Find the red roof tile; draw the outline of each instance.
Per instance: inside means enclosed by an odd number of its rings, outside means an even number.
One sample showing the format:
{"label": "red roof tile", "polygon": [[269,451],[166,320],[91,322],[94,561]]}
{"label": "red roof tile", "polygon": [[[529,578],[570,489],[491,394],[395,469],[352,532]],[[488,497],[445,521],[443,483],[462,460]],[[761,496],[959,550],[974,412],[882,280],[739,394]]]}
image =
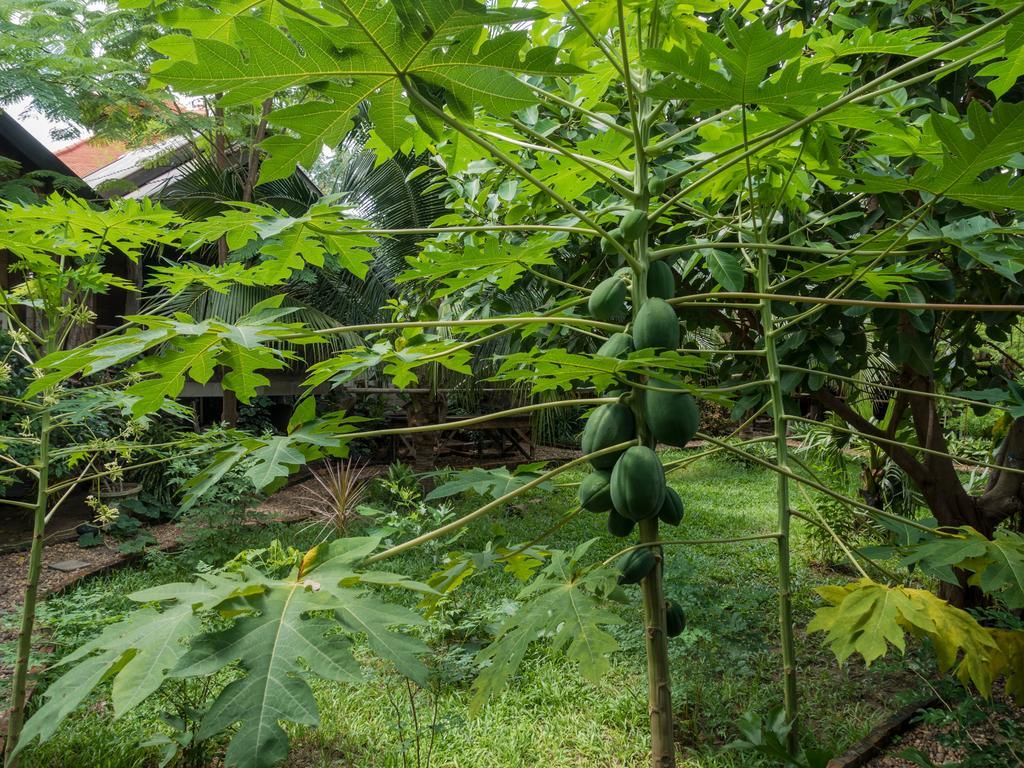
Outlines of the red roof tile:
{"label": "red roof tile", "polygon": [[84,177],[96,170],[105,166],[121,157],[128,149],[126,145],[120,142],[100,141],[90,138],[86,138],[59,150],[55,154],[62,161],[79,177]]}

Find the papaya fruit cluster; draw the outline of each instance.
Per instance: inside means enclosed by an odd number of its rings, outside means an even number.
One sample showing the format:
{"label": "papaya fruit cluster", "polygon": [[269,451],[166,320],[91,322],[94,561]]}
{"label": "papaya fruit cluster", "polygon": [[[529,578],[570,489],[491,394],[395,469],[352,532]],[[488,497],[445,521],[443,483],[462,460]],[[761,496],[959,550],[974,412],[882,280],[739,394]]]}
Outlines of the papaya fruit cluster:
{"label": "papaya fruit cluster", "polygon": [[[608,529],[614,536],[625,537],[632,532],[637,522],[656,516],[669,525],[679,525],[683,516],[683,504],[677,493],[667,485],[661,462],[655,451],[644,445],[634,445],[622,451],[599,456],[592,461],[593,471],[584,478],[580,488],[580,504],[587,510],[608,514]],[[584,453],[593,453],[637,438],[639,417],[655,441],[682,448],[692,439],[698,428],[698,409],[694,398],[680,385],[667,385],[659,381],[652,390],[632,386],[619,402],[602,405],[592,413],[583,431],[581,447]],[[676,350],[680,341],[679,323],[675,311],[667,301],[674,293],[674,278],[671,268],[662,261],[652,262],[647,278],[649,298],[642,304],[627,332],[613,334],[597,351],[596,355],[620,358],[637,349]],[[625,317],[628,291],[627,271],[622,270],[598,285],[590,297],[588,309],[595,318],[611,321]]]}
{"label": "papaya fruit cluster", "polygon": [[[578,495],[582,508],[607,515],[608,532],[620,538],[630,535],[638,522],[655,517],[669,525],[680,526],[684,513],[683,503],[676,491],[667,485],[664,470],[655,450],[640,444],[593,458],[593,470],[583,478]],[[619,391],[620,401],[603,405],[593,411],[583,431],[581,449],[588,454],[636,439],[641,429],[656,442],[683,448],[697,433],[699,418],[698,404],[682,385],[657,381],[649,388],[634,386]],[[658,260],[648,266],[646,297],[625,332],[612,334],[597,351],[598,356],[622,358],[635,350],[676,350],[680,344],[680,330],[676,312],[668,301],[675,295],[675,279],[670,265]],[[630,270],[622,269],[597,285],[588,302],[589,313],[596,319],[608,322],[622,322],[627,316]],[[641,547],[626,554],[618,563],[620,585],[639,584],[657,567],[657,559],[649,547]],[[666,601],[667,635],[673,637],[683,632],[686,621],[681,607],[673,600]],[[633,220],[627,215],[613,236],[626,243],[635,238]]]}

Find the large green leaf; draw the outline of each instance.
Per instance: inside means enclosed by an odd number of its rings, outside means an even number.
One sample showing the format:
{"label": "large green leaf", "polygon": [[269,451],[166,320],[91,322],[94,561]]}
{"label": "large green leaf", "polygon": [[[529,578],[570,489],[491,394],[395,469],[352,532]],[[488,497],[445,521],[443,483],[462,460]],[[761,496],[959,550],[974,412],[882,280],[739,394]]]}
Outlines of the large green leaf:
{"label": "large green leaf", "polygon": [[[237,724],[226,753],[226,765],[265,768],[277,765],[288,753],[288,738],[280,723],[285,721],[307,725],[318,723],[317,707],[307,680],[312,676],[339,682],[360,682],[361,667],[351,653],[354,638],[365,637],[372,653],[422,683],[426,672],[418,657],[427,649],[418,639],[392,630],[423,622],[414,611],[387,603],[364,586],[361,563],[380,546],[379,536],[337,540],[309,551],[284,578],[271,577],[245,565],[242,570],[203,575],[193,583],[167,584],[130,595],[134,600],[161,604],[140,608],[67,657],[60,665],[70,668],[47,689],[45,703],[25,726],[19,750],[38,738],[46,739],[103,679],[113,679],[115,715],[122,715],[153,693],[167,677],[210,676],[227,669],[236,670],[235,679],[219,692],[200,724],[199,738],[208,738]],[[430,594],[434,590],[393,573],[367,571],[365,584],[403,587]],[[208,630],[210,616],[219,616],[220,630]]]}
{"label": "large green leaf", "polygon": [[631,375],[647,376],[664,381],[676,380],[669,372],[697,373],[705,367],[707,362],[696,356],[674,352],[655,353],[650,350],[635,351],[625,359],[579,354],[556,348],[548,349],[536,347],[530,350],[503,356],[499,370],[491,379],[498,381],[509,381],[529,384],[534,394],[557,390],[572,391],[579,382],[587,382],[602,391],[628,380]]}
{"label": "large green leaf", "polygon": [[38,738],[44,742],[51,737],[64,719],[81,704],[101,681],[113,678],[112,692],[115,718],[130,711],[156,690],[188,650],[187,641],[202,630],[202,619],[196,610],[214,605],[244,592],[247,586],[236,578],[221,578],[207,574],[192,584],[176,584],[130,595],[138,602],[170,602],[161,609],[150,607],[140,608],[121,621],[109,626],[98,636],[62,659],[57,666],[68,670],[46,688],[43,704],[27,722],[18,743],[18,752]]}
{"label": "large green leaf", "polygon": [[340,637],[327,639],[326,634],[336,626],[329,619],[308,617],[311,611],[331,611],[337,604],[333,594],[297,581],[241,602],[237,608],[255,611],[256,615],[241,619],[226,631],[198,639],[174,671],[174,675],[184,677],[211,675],[237,662],[243,669],[243,677],[231,683],[221,692],[203,719],[199,737],[208,738],[236,723],[240,725],[229,745],[226,757],[229,765],[250,766],[273,766],[287,755],[288,739],[279,722],[283,720],[308,725],[318,724],[317,707],[305,677],[307,666],[322,678],[344,682],[355,682],[359,676],[359,668],[351,654],[348,641]]}
{"label": "large green leaf", "polygon": [[746,277],[742,262],[738,254],[733,252],[710,249],[705,252],[706,263],[712,276],[719,285],[727,291],[734,292],[742,291],[744,286]]}
{"label": "large green leaf", "polygon": [[907,565],[917,564],[927,571],[952,584],[959,583],[951,569],[955,567],[972,572],[968,582],[979,587],[988,594],[1001,600],[1013,610],[1024,608],[1024,537],[1011,531],[1000,531],[990,540],[971,527],[962,527],[957,535],[929,538],[904,549],[905,554],[901,563]]}
{"label": "large green leaf", "polygon": [[494,284],[499,290],[506,291],[533,268],[553,264],[555,259],[554,250],[567,239],[558,234],[530,238],[520,243],[513,244],[490,236],[481,242],[461,244],[457,253],[442,247],[427,247],[409,261],[410,269],[399,278],[399,283],[418,282],[439,282],[441,286],[434,291],[434,298],[448,297],[479,283]]}
{"label": "large green leaf", "polygon": [[137,325],[117,334],[100,337],[73,350],[51,354],[39,362],[44,375],[34,380],[26,392],[30,396],[78,375],[91,375],[121,364],[130,363],[129,371],[139,378],[124,390],[133,400],[132,411],[135,416],[142,416],[162,408],[166,398],[179,395],[188,377],[202,383],[208,381],[215,367],[220,366],[225,371],[222,382],[226,389],[236,391],[241,400],[248,401],[268,380],[260,371],[281,369],[293,354],[285,347],[321,340],[299,323],[280,322],[279,318],[297,310],[293,307],[279,307],[285,296],[278,294],[258,303],[233,324],[211,319],[196,322],[183,312],[173,317],[147,315],[129,317]]}
{"label": "large green leaf", "polygon": [[[810,110],[831,99],[845,87],[847,80],[839,74],[823,72],[822,65],[803,66],[799,60],[792,60],[804,47],[805,37],[791,34],[782,34],[762,23],[752,23],[740,28],[730,21],[725,24],[726,40],[707,32],[697,34],[698,42],[690,49],[677,48],[670,51],[648,51],[645,55],[648,64],[670,75],[651,88],[654,96],[685,100],[694,111],[725,109],[737,105],[758,105],[784,112],[796,109]],[[781,62],[789,62],[770,79],[767,74]]]}
{"label": "large green leaf", "polygon": [[1024,146],[1024,103],[997,102],[990,113],[976,101],[972,101],[968,109],[966,125],[938,115],[931,116],[930,124],[942,147],[942,159],[922,165],[909,179],[861,176],[864,189],[871,191],[898,191],[913,189],[951,198],[983,210],[993,211],[1024,208],[1024,186],[1016,176],[1006,173],[985,174],[1006,164]]}
{"label": "large green leaf", "polygon": [[[530,482],[537,479],[538,475],[528,471],[519,471],[511,472],[506,468],[487,469],[479,467],[457,471],[454,476],[432,490],[427,497],[428,501],[446,498],[468,492],[497,499]],[[550,490],[550,483],[542,483],[536,487],[540,490]]]}
{"label": "large green leaf", "polygon": [[237,41],[171,36],[158,41],[155,46],[169,58],[153,69],[156,77],[179,91],[196,94],[222,93],[222,105],[256,102],[297,86],[314,86],[320,98],[278,109],[269,116],[269,122],[296,135],[282,133],[268,138],[264,145],[271,155],[262,167],[261,182],[287,176],[297,163],[312,164],[324,145],[336,146],[349,131],[360,104],[369,101],[371,118],[380,124],[379,136],[397,150],[408,136],[409,119],[419,119],[423,112],[409,108],[409,92],[445,93],[444,103],[465,118],[478,106],[501,116],[535,103],[533,94],[515,75],[562,75],[578,72],[578,68],[557,63],[554,47],[534,46],[521,56],[529,35],[521,30],[488,35],[486,30],[538,17],[537,11],[523,8],[492,8],[471,0],[382,3],[370,0],[338,0],[330,6],[346,23],[317,25],[291,16],[286,19],[287,33],[278,26],[258,18],[240,17],[235,20]]}
{"label": "large green leaf", "polygon": [[963,567],[974,572],[969,582],[976,585],[986,592],[1000,599],[1012,610],[1024,610],[1024,536],[1010,531],[999,531],[993,540],[986,541],[986,550],[983,555],[966,559],[963,563]]}
{"label": "large green leaf", "polygon": [[580,545],[574,552],[552,552],[551,563],[518,595],[523,604],[502,626],[495,640],[478,654],[478,660],[486,665],[474,684],[473,708],[478,709],[515,674],[528,648],[543,637],[550,639],[553,650],[564,650],[588,680],[597,683],[609,667],[608,656],[618,648],[617,640],[603,628],[622,623],[622,618],[606,608],[609,593],[614,589],[616,574],[610,569],[584,569],[580,562],[593,540]]}

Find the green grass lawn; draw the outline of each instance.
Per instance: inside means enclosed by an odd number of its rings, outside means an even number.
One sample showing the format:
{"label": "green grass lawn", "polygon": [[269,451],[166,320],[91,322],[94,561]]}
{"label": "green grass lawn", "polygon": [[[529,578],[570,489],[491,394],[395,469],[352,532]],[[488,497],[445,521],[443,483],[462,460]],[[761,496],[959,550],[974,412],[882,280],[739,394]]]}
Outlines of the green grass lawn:
{"label": "green grass lawn", "polygon": [[[627,623],[611,629],[621,646],[599,686],[584,682],[566,661],[537,644],[508,690],[475,716],[467,714],[475,644],[510,610],[519,587],[512,577],[494,568],[471,579],[452,596],[429,629],[437,648],[436,665],[443,681],[433,699],[424,691],[415,699],[423,767],[435,724],[430,764],[438,768],[574,768],[578,766],[642,766],[647,764],[646,677],[638,590],[630,587],[635,603],[621,609]],[[757,757],[725,748],[738,735],[734,722],[746,711],[764,712],[780,702],[775,543],[769,541],[740,544],[674,547],[667,552],[666,593],[685,608],[689,625],[670,645],[680,765],[695,768],[761,765]],[[368,666],[368,685],[357,686],[315,684],[322,722],[318,729],[292,728],[293,752],[287,766],[416,767],[413,717],[404,684],[388,672]],[[915,684],[907,675],[879,665],[867,672],[857,660],[841,670],[821,643],[821,636],[807,638],[801,628],[797,636],[806,743],[836,751],[844,749],[898,704],[895,692]],[[671,476],[688,510],[678,535],[687,538],[735,537],[774,530],[775,478],[767,471],[713,457]],[[25,768],[120,768],[156,764],[153,751],[137,747],[155,730],[159,710],[155,704],[114,723],[104,700],[100,699],[68,721],[53,741],[29,754]],[[148,565],[94,578],[67,595],[49,600],[47,609],[57,640],[71,647],[130,607],[124,596],[135,589],[187,575],[198,562],[219,563],[229,552],[199,552],[150,559]],[[563,488],[534,495],[472,528],[453,546],[461,550],[479,549],[497,536],[514,543],[529,540],[573,506],[575,489]],[[797,525],[794,546],[794,601],[799,627],[807,625],[814,603],[813,586],[846,578],[812,568]],[[549,545],[566,549],[587,538],[601,538],[590,554],[595,559],[611,555],[624,545],[605,534],[604,516],[584,513],[556,533]],[[389,561],[386,567],[422,579],[434,571],[447,548],[443,545],[415,551]],[[275,537],[298,547],[305,543],[297,527],[275,526],[248,534],[247,546],[263,545]]]}

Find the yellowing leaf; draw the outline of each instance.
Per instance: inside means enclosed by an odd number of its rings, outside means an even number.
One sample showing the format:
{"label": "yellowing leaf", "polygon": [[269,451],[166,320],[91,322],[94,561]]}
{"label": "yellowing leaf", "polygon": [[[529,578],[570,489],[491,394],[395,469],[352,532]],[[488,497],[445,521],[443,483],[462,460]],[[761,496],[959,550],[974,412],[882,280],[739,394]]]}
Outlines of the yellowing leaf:
{"label": "yellowing leaf", "polygon": [[860,653],[868,664],[887,653],[890,644],[904,651],[906,633],[933,641],[940,668],[944,671],[952,670],[965,684],[971,681],[984,696],[990,695],[993,678],[1003,669],[1003,655],[991,631],[983,627],[968,613],[952,606],[926,590],[887,586],[865,579],[847,586],[822,588],[817,591],[831,606],[818,609],[808,628],[808,632],[825,631],[827,641],[841,663],[854,653]]}

